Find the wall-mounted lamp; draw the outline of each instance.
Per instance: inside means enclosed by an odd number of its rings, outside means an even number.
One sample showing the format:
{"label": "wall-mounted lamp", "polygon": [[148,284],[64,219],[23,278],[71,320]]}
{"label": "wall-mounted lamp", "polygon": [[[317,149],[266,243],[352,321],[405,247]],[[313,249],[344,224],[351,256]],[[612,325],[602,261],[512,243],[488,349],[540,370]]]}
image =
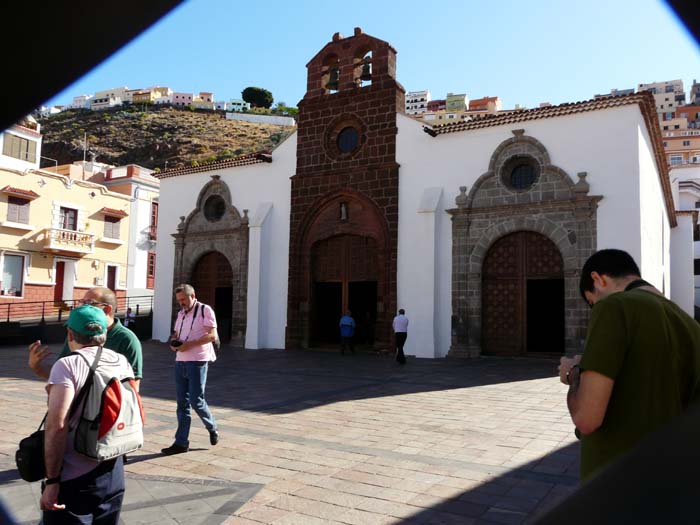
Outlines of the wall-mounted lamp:
{"label": "wall-mounted lamp", "polygon": [[93,260],[92,265],[94,269],[99,269],[100,263],[98,260]]}
{"label": "wall-mounted lamp", "polygon": [[93,192],[89,192],[91,193],[89,194],[91,198],[92,198],[96,197],[96,192],[92,191]]}

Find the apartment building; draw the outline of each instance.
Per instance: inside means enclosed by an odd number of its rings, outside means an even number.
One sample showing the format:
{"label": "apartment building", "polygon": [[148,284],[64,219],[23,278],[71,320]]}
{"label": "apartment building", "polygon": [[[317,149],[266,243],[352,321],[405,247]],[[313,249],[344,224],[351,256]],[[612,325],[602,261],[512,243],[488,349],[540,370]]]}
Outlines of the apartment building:
{"label": "apartment building", "polygon": [[638,85],[638,91],[650,91],[654,96],[657,113],[661,114],[675,111],[678,106],[683,106],[686,102],[682,79],[668,81],[648,83]]}
{"label": "apartment building", "polygon": [[128,99],[127,94],[130,90],[125,86],[96,92],[90,102],[90,108],[93,110],[99,110],[121,105],[121,104]]}
{"label": "apartment building", "polygon": [[449,113],[465,111],[468,106],[469,102],[466,94],[458,94],[448,93],[445,100],[445,111]]}
{"label": "apartment building", "polygon": [[0,157],[3,165],[11,169],[21,170],[34,169],[38,169],[40,164],[40,157],[42,138],[40,131],[40,126],[33,117],[27,116],[23,120],[9,128],[0,134]]}
{"label": "apartment building", "polygon": [[137,165],[127,165],[118,167],[110,166],[93,175],[89,180],[102,184],[114,193],[119,193],[130,197],[129,214],[130,218],[128,236],[129,241],[126,284],[126,288],[128,296],[137,296],[152,295],[155,280],[157,227],[158,219],[158,202],[160,181],[152,175],[153,171]]}
{"label": "apartment building", "polygon": [[406,114],[411,116],[420,115],[428,111],[428,105],[431,100],[431,95],[429,90],[423,90],[419,91],[411,91],[405,94],[405,110]]}
{"label": "apartment building", "polygon": [[81,95],[79,96],[73,97],[73,102],[66,108],[73,109],[90,109],[92,100],[94,95]]}
{"label": "apartment building", "polygon": [[0,304],[45,301],[59,302],[80,298],[86,290],[95,285],[104,285],[114,289],[118,296],[126,295],[127,265],[130,197],[109,191],[105,186],[81,179],[76,171],[72,176],[34,168],[18,169],[12,159],[3,154],[0,158],[0,269]]}

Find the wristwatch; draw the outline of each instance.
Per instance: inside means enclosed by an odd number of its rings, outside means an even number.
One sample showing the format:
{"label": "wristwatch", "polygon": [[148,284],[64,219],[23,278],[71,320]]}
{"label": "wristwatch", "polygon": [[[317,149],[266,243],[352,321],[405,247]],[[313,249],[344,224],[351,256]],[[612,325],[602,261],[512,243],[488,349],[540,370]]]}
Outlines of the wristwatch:
{"label": "wristwatch", "polygon": [[577,368],[580,369],[580,368],[579,364],[575,364],[567,371],[566,376],[566,381],[567,385],[570,385],[569,377],[573,370]]}
{"label": "wristwatch", "polygon": [[61,479],[60,476],[56,476],[58,477],[49,478],[45,479],[44,482],[45,485],[57,484],[60,483]]}

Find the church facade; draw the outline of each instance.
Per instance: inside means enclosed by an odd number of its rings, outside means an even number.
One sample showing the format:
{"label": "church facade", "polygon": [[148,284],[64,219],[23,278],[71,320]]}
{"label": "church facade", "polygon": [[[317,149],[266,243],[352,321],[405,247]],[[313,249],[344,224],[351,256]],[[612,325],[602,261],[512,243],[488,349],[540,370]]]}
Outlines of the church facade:
{"label": "church facade", "polygon": [[298,129],[270,154],[251,155],[198,167],[162,171],[153,337],[166,340],[174,313],[171,289],[179,282],[192,282],[200,299],[216,308],[221,338],[247,348],[323,348],[337,343],[339,317],[350,310],[358,325],[356,339],[368,347],[391,347],[391,321],[398,308],[404,308],[410,321],[406,354],[426,357],[496,355],[519,356],[570,354],[582,350],[589,310],[578,294],[579,271],[586,258],[597,249],[612,247],[628,250],[639,264],[644,277],[668,296],[694,283],[686,264],[671,265],[672,254],[692,255],[692,215],[676,213],[653,102],[648,92],[501,114],[432,127],[404,115],[404,89],[396,79],[396,52],[390,44],[356,30],[348,39],[337,34],[307,63],[307,91],[299,106]]}

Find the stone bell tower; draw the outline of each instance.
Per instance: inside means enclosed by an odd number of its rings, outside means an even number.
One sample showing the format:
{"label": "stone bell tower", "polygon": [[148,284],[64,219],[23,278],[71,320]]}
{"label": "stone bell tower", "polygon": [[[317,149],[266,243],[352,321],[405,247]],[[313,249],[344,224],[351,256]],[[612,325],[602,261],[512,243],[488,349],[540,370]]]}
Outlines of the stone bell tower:
{"label": "stone bell tower", "polygon": [[396,161],[397,112],[404,112],[404,89],[396,80],[396,52],[389,43],[365,34],[356,27],[353,36],[345,38],[338,33],[308,63],[307,91],[299,106],[297,161],[296,173],[291,180],[291,213],[287,342],[289,348],[333,345],[340,315],[350,308],[358,325],[358,337],[368,345],[385,346],[390,341],[390,324],[396,309],[396,290],[399,166]]}

